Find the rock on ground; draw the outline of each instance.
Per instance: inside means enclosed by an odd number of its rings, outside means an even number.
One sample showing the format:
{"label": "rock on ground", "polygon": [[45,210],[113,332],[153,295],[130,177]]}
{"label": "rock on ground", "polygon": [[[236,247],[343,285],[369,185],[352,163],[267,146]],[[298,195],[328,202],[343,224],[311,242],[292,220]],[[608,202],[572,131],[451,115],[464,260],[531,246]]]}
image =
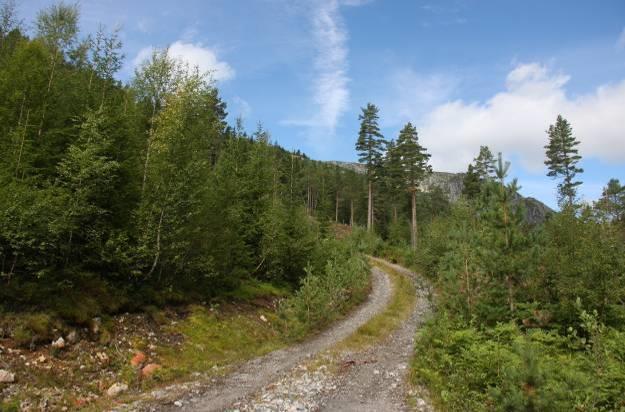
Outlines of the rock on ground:
{"label": "rock on ground", "polygon": [[6,370],[0,369],[0,383],[13,383],[15,380],[15,374],[10,372]]}

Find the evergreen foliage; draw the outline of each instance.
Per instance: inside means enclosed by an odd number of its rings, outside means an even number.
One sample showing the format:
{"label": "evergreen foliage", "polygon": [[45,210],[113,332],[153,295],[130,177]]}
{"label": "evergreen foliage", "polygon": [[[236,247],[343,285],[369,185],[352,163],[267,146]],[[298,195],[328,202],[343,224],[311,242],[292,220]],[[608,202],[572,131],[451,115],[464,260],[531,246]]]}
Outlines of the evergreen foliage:
{"label": "evergreen foliage", "polygon": [[576,200],[577,187],[583,182],[575,180],[577,174],[583,172],[582,168],[577,167],[577,163],[582,159],[577,148],[579,142],[573,135],[572,129],[568,121],[559,114],[554,125],[550,125],[547,131],[549,138],[549,143],[545,146],[546,152],[546,157],[545,164],[548,169],[547,176],[554,178],[562,177],[562,181],[558,185],[558,201],[561,206],[572,206]]}
{"label": "evergreen foliage", "polygon": [[359,162],[366,166],[366,172],[368,183],[367,229],[372,231],[375,217],[373,197],[374,193],[373,187],[373,183],[379,179],[382,173],[383,161],[383,151],[385,147],[385,141],[383,136],[380,131],[378,124],[379,114],[379,110],[375,105],[368,103],[366,107],[361,108],[362,112],[359,116],[360,123],[360,128],[356,145],[356,149],[359,153]]}
{"label": "evergreen foliage", "polygon": [[[313,261],[329,258],[320,251],[320,240],[330,236],[328,221],[364,223],[363,199],[365,178],[353,172],[311,160],[299,152],[291,153],[271,143],[269,133],[261,127],[249,136],[239,122],[234,129],[226,123],[226,106],[210,77],[172,58],[167,49],[157,50],[140,64],[130,84],[123,87],[114,77],[123,62],[119,33],[100,27],[94,37],[81,38],[78,28],[79,7],[60,2],[41,11],[36,20],[36,38],[30,39],[20,31],[13,4],[5,3],[1,12],[0,88],[0,146],[5,154],[0,161],[0,310],[42,310],[80,323],[102,313],[141,308],[145,305],[201,300],[229,292],[250,279],[264,280],[296,287],[306,275],[305,267]],[[338,194],[348,202],[335,202]],[[320,262],[314,270],[326,270]]]}

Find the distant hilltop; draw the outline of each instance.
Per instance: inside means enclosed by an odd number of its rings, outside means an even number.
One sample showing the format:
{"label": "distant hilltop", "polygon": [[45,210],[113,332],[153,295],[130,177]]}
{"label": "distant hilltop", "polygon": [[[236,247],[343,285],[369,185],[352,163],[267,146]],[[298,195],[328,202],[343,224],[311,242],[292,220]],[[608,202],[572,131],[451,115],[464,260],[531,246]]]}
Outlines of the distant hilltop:
{"label": "distant hilltop", "polygon": [[[450,202],[455,202],[459,200],[461,196],[463,188],[464,173],[455,173],[435,171],[425,179],[420,186],[421,190],[428,192],[434,187],[440,188],[447,196]],[[554,211],[542,202],[532,197],[524,197],[519,194],[517,199],[525,205],[527,223],[536,224],[544,222],[549,215]],[[337,161],[328,161],[328,163],[364,174],[365,172],[365,166],[361,163]]]}

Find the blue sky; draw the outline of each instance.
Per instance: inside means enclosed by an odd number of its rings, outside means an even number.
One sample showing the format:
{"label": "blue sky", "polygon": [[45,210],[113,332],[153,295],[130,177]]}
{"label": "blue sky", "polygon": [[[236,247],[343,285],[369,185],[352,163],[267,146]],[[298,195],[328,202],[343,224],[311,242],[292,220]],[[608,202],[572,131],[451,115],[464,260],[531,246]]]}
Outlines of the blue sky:
{"label": "blue sky", "polygon": [[[411,121],[418,126],[422,143],[430,150],[436,171],[462,171],[484,143],[513,161],[512,175],[519,178],[523,194],[537,197],[554,207],[556,183],[545,177],[543,161],[546,130],[560,112],[572,123],[584,157],[581,196],[586,200],[596,199],[609,178],[616,177],[625,183],[625,0],[580,1],[518,1],[324,0],[298,1],[276,0],[192,0],[166,1],[80,0],[82,34],[93,33],[101,22],[109,28],[120,26],[126,60],[119,78],[125,81],[131,79],[135,65],[154,47],[170,46],[173,54],[212,71],[233,118],[242,115],[249,130],[260,120],[280,145],[290,149],[298,148],[318,159],[356,160],[354,145],[357,132],[359,108],[370,101],[380,106],[382,130],[387,138],[394,138],[405,122]],[[53,2],[48,0],[20,0],[17,7],[26,24],[32,23],[37,11]]]}

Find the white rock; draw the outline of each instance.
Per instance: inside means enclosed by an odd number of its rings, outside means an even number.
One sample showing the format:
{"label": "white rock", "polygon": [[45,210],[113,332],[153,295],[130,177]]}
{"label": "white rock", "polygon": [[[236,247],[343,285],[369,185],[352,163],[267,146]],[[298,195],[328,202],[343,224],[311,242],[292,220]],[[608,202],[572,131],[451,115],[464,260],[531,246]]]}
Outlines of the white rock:
{"label": "white rock", "polygon": [[44,355],[40,355],[42,356],[39,356],[37,360],[39,363],[43,363],[46,362],[46,357]]}
{"label": "white rock", "polygon": [[76,330],[71,330],[67,336],[67,340],[70,344],[74,344],[78,342],[79,339],[78,334]]}
{"label": "white rock", "polygon": [[184,404],[180,401],[175,401],[174,404],[176,407],[182,407],[183,405]]}
{"label": "white rock", "polygon": [[59,337],[57,340],[52,342],[51,346],[56,349],[61,349],[65,347],[65,339],[64,341],[63,337]]}
{"label": "white rock", "polygon": [[376,369],[374,369],[373,374],[375,375],[379,375],[380,373],[380,371]]}
{"label": "white rock", "polygon": [[108,389],[106,393],[108,397],[115,397],[117,396],[128,389],[128,385],[121,383],[115,383]]}
{"label": "white rock", "polygon": [[15,380],[15,374],[10,372],[6,370],[0,369],[0,383],[13,383]]}
{"label": "white rock", "polygon": [[266,322],[268,321],[266,317],[264,315],[260,315],[260,317],[261,321]]}
{"label": "white rock", "polygon": [[100,352],[96,353],[96,356],[100,362],[104,363],[108,363],[110,359],[109,359],[108,355],[104,352]]}

